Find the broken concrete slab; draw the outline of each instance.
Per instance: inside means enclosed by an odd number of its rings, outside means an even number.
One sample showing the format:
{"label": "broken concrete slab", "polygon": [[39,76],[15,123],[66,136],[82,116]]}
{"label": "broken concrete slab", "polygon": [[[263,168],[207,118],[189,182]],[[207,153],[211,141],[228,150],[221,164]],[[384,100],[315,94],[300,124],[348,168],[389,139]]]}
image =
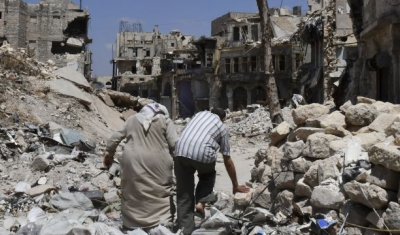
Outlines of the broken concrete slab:
{"label": "broken concrete slab", "polygon": [[284,154],[283,159],[289,161],[297,158],[300,157],[305,147],[305,146],[304,142],[300,140],[301,141],[293,142],[286,142],[283,146],[283,150]]}
{"label": "broken concrete slab", "polygon": [[340,138],[336,136],[327,134],[320,133],[316,133],[308,137],[306,144],[306,146],[303,152],[303,156],[306,156],[319,159],[327,158],[331,155],[330,152],[330,142],[337,140],[340,140]]}
{"label": "broken concrete slab", "polygon": [[358,182],[353,180],[353,181],[347,183],[343,186],[346,193],[352,201],[362,204],[368,207],[377,209],[381,209],[387,206],[390,200],[396,199],[396,195],[393,193],[375,185],[358,183]]}
{"label": "broken concrete slab", "polygon": [[58,195],[57,195],[50,200],[50,204],[56,207],[57,208],[64,210],[66,209],[73,208],[84,210],[90,210],[94,208],[92,203],[90,199],[86,197],[83,193],[78,192],[74,193],[64,192]]}
{"label": "broken concrete slab", "polygon": [[137,112],[131,109],[127,110],[121,113],[122,119],[125,121],[130,117],[133,115],[135,115]]}
{"label": "broken concrete slab", "polygon": [[323,105],[314,103],[314,104],[305,105],[298,108],[292,110],[292,114],[294,121],[296,125],[303,124],[305,123],[307,119],[312,118],[317,118],[329,113],[329,108]]}
{"label": "broken concrete slab", "polygon": [[375,120],[378,115],[379,114],[377,110],[373,105],[362,103],[354,105],[348,108],[346,112],[346,120],[351,124],[357,126],[366,126],[370,124]]}
{"label": "broken concrete slab", "polygon": [[397,146],[388,145],[384,143],[378,143],[373,146],[368,153],[369,153],[369,157],[371,162],[375,164],[379,164],[384,166],[389,169],[399,172],[400,172],[400,151]]}
{"label": "broken concrete slab", "polygon": [[370,173],[366,172],[362,172],[361,174],[357,176],[356,180],[359,182],[364,183],[368,182],[372,184],[376,185],[385,189],[393,190],[394,191],[398,191],[399,187],[400,176],[400,172],[398,172],[388,169],[383,166],[379,165],[374,165],[376,166],[373,166]]}
{"label": "broken concrete slab", "polygon": [[75,47],[81,47],[83,46],[83,42],[79,39],[75,38],[68,38],[66,43],[68,46]]}
{"label": "broken concrete slab", "polygon": [[249,205],[252,198],[253,192],[253,190],[248,191],[250,192],[244,193],[236,193],[234,197],[234,204],[239,207],[247,206]]}
{"label": "broken concrete slab", "polygon": [[336,111],[328,115],[320,121],[320,124],[322,128],[326,128],[331,126],[338,127],[346,128],[345,116],[338,111]]}
{"label": "broken concrete slab", "polygon": [[394,229],[399,230],[400,228],[400,206],[399,204],[394,202],[390,202],[388,207],[384,214],[383,213],[383,218],[386,225],[389,229]]}
{"label": "broken concrete slab", "polygon": [[326,130],[322,128],[304,127],[300,127],[294,131],[294,134],[297,142],[297,140],[303,140],[301,141],[306,142],[309,136],[316,133],[324,133],[325,131]]}
{"label": "broken concrete slab", "polygon": [[377,117],[369,126],[369,128],[370,130],[382,133],[386,133],[389,128],[394,122],[399,121],[400,121],[400,116],[396,114],[392,114],[380,113]]}
{"label": "broken concrete slab", "polygon": [[44,193],[46,193],[57,189],[54,186],[50,185],[41,185],[34,187],[28,190],[27,193],[29,195],[33,197],[40,195]]}
{"label": "broken concrete slab", "polygon": [[77,99],[80,102],[85,105],[89,105],[93,102],[89,99],[89,95],[85,92],[76,87],[74,84],[68,81],[60,79],[56,79],[58,80],[54,80],[46,81],[46,83],[54,92],[70,97]]}
{"label": "broken concrete slab", "polygon": [[90,85],[84,76],[84,75],[77,71],[71,67],[69,66],[67,66],[54,71],[54,73],[62,78],[67,80],[71,82],[77,86],[86,90],[89,91],[91,90],[91,86]]}
{"label": "broken concrete slab", "polygon": [[32,169],[36,170],[37,171],[44,171],[49,168],[50,163],[49,159],[48,161],[44,156],[38,156],[32,161],[31,165]]}
{"label": "broken concrete slab", "polygon": [[338,186],[334,184],[326,184],[328,185],[323,185],[317,186],[313,189],[310,202],[312,206],[316,208],[329,209],[334,209],[336,210],[340,208],[343,203],[344,203],[345,199],[344,195],[340,192],[340,190]]}
{"label": "broken concrete slab", "polygon": [[284,121],[284,122],[281,123],[270,132],[270,137],[271,141],[270,145],[275,145],[279,143],[279,142],[283,140],[289,135],[291,127],[290,124]]}
{"label": "broken concrete slab", "polygon": [[113,101],[109,95],[108,94],[100,93],[99,96],[101,99],[102,101],[103,99],[104,103],[110,107],[114,107],[115,105]]}

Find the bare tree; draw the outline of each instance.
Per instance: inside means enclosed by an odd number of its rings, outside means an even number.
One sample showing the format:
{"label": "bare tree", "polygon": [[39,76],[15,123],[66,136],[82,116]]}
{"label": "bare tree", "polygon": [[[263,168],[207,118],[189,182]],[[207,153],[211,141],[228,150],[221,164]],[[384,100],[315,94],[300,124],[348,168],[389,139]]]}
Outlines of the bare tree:
{"label": "bare tree", "polygon": [[278,91],[274,75],[274,68],[271,62],[271,43],[272,35],[270,25],[270,20],[268,4],[267,0],[256,0],[259,11],[260,18],[261,22],[262,38],[262,44],[264,60],[264,64],[261,66],[264,66],[266,88],[267,94],[268,103],[271,119],[273,123],[280,124],[283,120],[282,114],[279,102]]}

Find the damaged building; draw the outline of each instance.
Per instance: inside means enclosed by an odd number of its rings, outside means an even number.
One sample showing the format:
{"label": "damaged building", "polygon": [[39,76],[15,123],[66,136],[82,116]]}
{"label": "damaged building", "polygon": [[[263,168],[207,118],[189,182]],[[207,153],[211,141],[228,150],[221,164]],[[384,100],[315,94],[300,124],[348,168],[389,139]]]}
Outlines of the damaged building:
{"label": "damaged building", "polygon": [[350,7],[346,0],[308,0],[309,9],[307,15],[301,25],[298,36],[311,52],[311,62],[303,65],[297,72],[297,78],[301,81],[302,87],[302,93],[308,103],[315,102],[322,103],[327,100],[334,100],[337,105],[341,105],[347,100],[346,96],[349,92],[349,85],[355,76],[354,71],[352,67],[355,61],[357,54],[357,42],[353,32],[353,25],[350,16]]}
{"label": "damaged building", "polygon": [[[232,110],[240,110],[249,104],[265,102],[266,98],[265,80],[262,65],[261,30],[259,13],[234,13],[230,12],[216,19],[211,22],[211,37],[203,36],[196,40],[192,37],[184,35],[177,31],[173,31],[168,34],[160,33],[157,26],[150,32],[143,32],[140,23],[132,24],[121,22],[116,45],[116,55],[113,61],[113,70],[112,89],[129,93],[134,96],[138,96],[155,100],[165,105],[170,111],[172,117],[190,117],[196,112],[209,109],[218,106]],[[301,88],[300,82],[295,75],[295,71],[301,66],[307,57],[303,45],[293,35],[297,30],[302,18],[301,13],[301,6],[293,7],[293,12],[286,9],[271,9],[271,28],[274,36],[272,50],[275,72],[280,98],[284,101],[290,100],[293,93],[299,93]]]}
{"label": "damaged building", "polygon": [[354,26],[354,32],[358,42],[358,52],[356,62],[353,67],[354,73],[354,79],[351,84],[351,91],[349,98],[355,99],[356,95],[360,95],[387,102],[400,103],[400,48],[397,43],[400,38],[400,1],[396,0],[379,1],[377,0],[348,0],[351,10],[351,16]]}
{"label": "damaged building", "polygon": [[92,39],[88,37],[88,27],[90,16],[87,9],[83,9],[69,0],[41,0],[38,4],[26,3],[21,0],[0,0],[0,36],[3,41],[7,41],[13,48],[26,48],[28,54],[38,60],[44,62],[48,60],[52,60],[56,66],[61,67],[69,66],[84,74],[86,78],[90,78],[91,74],[91,52],[87,49],[87,45],[91,43]]}
{"label": "damaged building", "polygon": [[140,23],[131,23],[120,21],[120,31],[117,36],[116,43],[116,51],[115,56],[112,61],[113,66],[112,89],[129,93],[134,96],[138,96],[155,100],[160,101],[167,106],[171,112],[172,106],[172,89],[171,78],[175,73],[179,74],[183,70],[190,69],[193,65],[192,60],[196,55],[196,50],[192,43],[194,36],[183,35],[179,30],[174,30],[167,34],[160,33],[156,24],[152,32],[143,32],[142,27]]}
{"label": "damaged building", "polygon": [[[218,75],[221,83],[220,89],[221,93],[220,102],[220,106],[232,110],[240,110],[252,103],[263,102],[266,100],[266,92],[262,57],[260,17],[258,13],[238,13],[230,12],[212,21],[212,35],[226,37],[226,42],[221,49]],[[275,76],[280,99],[284,102],[290,99],[293,93],[299,93],[300,85],[296,80],[294,73],[298,67],[302,65],[305,58],[304,49],[299,41],[293,39],[292,35],[297,31],[297,25],[301,23],[301,6],[295,6],[292,13],[286,9],[270,8],[271,20],[271,27],[273,35],[272,44],[272,61],[275,71]]]}

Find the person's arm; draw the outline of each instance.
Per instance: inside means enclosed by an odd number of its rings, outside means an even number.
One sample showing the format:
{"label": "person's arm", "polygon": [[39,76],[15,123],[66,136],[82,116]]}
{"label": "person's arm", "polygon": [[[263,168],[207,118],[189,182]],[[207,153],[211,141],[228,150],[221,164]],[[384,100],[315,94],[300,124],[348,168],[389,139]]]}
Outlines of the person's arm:
{"label": "person's arm", "polygon": [[237,179],[237,177],[234,163],[231,158],[231,157],[227,155],[223,155],[224,160],[224,164],[230,178],[232,182],[233,190],[233,194],[237,193],[235,192],[240,192],[245,193],[249,191],[249,188],[243,185],[239,185]]}
{"label": "person's arm", "polygon": [[126,136],[126,130],[127,122],[125,122],[117,131],[115,131],[107,142],[106,151],[105,151],[103,163],[105,167],[109,167],[112,165],[114,158],[115,157],[113,157],[117,148],[119,144]]}

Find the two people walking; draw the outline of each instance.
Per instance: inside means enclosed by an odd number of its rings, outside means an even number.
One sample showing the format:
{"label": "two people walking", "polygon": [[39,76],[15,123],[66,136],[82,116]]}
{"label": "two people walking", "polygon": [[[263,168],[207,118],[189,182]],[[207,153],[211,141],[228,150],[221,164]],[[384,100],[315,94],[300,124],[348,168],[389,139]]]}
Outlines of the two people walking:
{"label": "two people walking", "polygon": [[[155,103],[144,106],[139,113],[130,117],[120,129],[114,133],[108,141],[104,161],[104,166],[111,166],[116,149],[121,141],[126,139],[124,150],[121,162],[121,186],[122,196],[121,201],[122,205],[121,209],[123,225],[126,229],[143,228],[151,228],[161,224],[167,226],[174,222],[175,208],[173,201],[174,171],[176,179],[177,207],[177,228],[184,228],[183,233],[187,235],[192,233],[195,229],[194,216],[195,211],[200,214],[204,213],[204,204],[201,199],[205,198],[213,192],[216,175],[215,166],[218,149],[222,153],[226,169],[232,182],[233,192],[247,192],[249,188],[238,184],[234,164],[230,156],[229,133],[223,123],[226,117],[225,110],[218,108],[213,108],[211,112],[207,111],[198,112],[184,128],[180,137],[178,138],[174,124],[170,118],[167,110],[162,104]],[[194,175],[197,171],[199,180],[196,189]]]}

